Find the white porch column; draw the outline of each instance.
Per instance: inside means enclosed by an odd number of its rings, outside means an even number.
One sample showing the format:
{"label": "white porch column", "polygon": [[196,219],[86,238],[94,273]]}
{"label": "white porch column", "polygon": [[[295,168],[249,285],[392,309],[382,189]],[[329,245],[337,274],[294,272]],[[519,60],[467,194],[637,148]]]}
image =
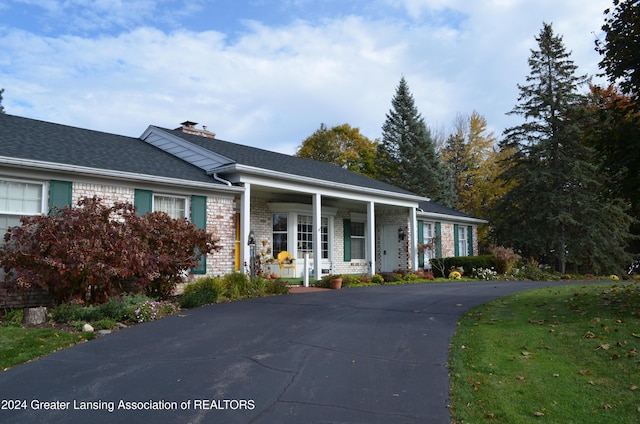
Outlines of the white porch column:
{"label": "white porch column", "polygon": [[249,262],[250,260],[250,249],[248,243],[248,238],[250,230],[250,208],[251,186],[250,182],[243,185],[245,189],[241,196],[240,227],[240,249],[241,253],[240,257],[241,265],[240,263],[241,273],[246,271],[245,265],[250,266]]}
{"label": "white porch column", "polygon": [[411,268],[414,272],[418,270],[418,251],[417,246],[418,242],[417,221],[417,210],[413,206],[410,210],[410,225],[409,223],[410,239],[411,243],[409,251],[411,259]]}
{"label": "white porch column", "polygon": [[[314,193],[312,201],[313,227],[315,233],[313,243],[313,258],[314,280],[321,280],[321,195],[318,193]],[[305,272],[309,272],[306,269]]]}
{"label": "white porch column", "polygon": [[366,255],[370,262],[369,274],[370,278],[374,273],[375,275],[376,263],[375,249],[376,247],[375,220],[375,203],[370,201],[367,205],[367,227],[366,232],[368,240],[366,244],[368,251]]}

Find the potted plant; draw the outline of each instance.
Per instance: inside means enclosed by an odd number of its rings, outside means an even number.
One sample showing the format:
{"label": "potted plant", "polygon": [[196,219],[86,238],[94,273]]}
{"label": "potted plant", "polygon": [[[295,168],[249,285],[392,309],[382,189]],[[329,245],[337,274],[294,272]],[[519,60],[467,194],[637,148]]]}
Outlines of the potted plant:
{"label": "potted plant", "polygon": [[331,288],[334,289],[341,289],[342,287],[343,279],[341,275],[332,275],[330,279],[329,278]]}
{"label": "potted plant", "polygon": [[329,274],[324,276],[315,283],[317,287],[337,289],[341,289],[342,287],[343,279],[341,275],[335,274]]}

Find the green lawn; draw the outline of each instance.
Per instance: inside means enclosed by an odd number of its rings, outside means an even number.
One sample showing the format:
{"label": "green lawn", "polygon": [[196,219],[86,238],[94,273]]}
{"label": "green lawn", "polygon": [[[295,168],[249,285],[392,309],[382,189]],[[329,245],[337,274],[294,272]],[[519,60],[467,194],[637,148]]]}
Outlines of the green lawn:
{"label": "green lawn", "polygon": [[51,328],[22,328],[21,326],[10,323],[0,324],[0,370],[4,370],[17,365],[71,346],[87,339],[87,337],[92,337],[93,333],[89,336],[79,333],[74,333]]}
{"label": "green lawn", "polygon": [[452,341],[450,358],[451,404],[455,423],[527,423],[531,422],[564,423],[640,423],[640,356],[636,355],[640,347],[640,284],[608,284],[602,285],[554,287],[519,293],[473,308],[461,321],[458,330]]}

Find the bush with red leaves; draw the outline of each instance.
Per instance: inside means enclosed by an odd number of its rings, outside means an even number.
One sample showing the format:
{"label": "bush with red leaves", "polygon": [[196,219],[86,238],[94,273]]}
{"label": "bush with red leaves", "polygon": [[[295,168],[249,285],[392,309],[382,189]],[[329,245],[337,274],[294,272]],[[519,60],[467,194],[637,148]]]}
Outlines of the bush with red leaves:
{"label": "bush with red leaves", "polygon": [[0,265],[5,271],[5,284],[19,288],[42,287],[49,290],[56,302],[80,301],[95,304],[104,302],[113,296],[144,290],[156,297],[167,298],[189,269],[196,266],[200,257],[220,248],[218,239],[184,219],[180,220],[170,218],[166,213],[156,212],[140,216],[135,213],[135,208],[130,203],[118,203],[108,207],[96,196],[79,200],[77,208],[65,208],[48,215],[22,217],[20,226],[10,228],[5,237],[5,244],[0,247]]}

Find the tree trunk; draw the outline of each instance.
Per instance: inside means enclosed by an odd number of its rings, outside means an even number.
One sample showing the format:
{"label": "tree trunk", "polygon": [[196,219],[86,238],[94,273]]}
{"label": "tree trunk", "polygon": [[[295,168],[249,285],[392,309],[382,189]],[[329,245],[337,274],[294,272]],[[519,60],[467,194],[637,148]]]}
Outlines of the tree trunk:
{"label": "tree trunk", "polygon": [[25,308],[23,311],[23,319],[22,323],[27,326],[34,325],[39,325],[47,322],[47,307],[37,307],[35,308]]}

